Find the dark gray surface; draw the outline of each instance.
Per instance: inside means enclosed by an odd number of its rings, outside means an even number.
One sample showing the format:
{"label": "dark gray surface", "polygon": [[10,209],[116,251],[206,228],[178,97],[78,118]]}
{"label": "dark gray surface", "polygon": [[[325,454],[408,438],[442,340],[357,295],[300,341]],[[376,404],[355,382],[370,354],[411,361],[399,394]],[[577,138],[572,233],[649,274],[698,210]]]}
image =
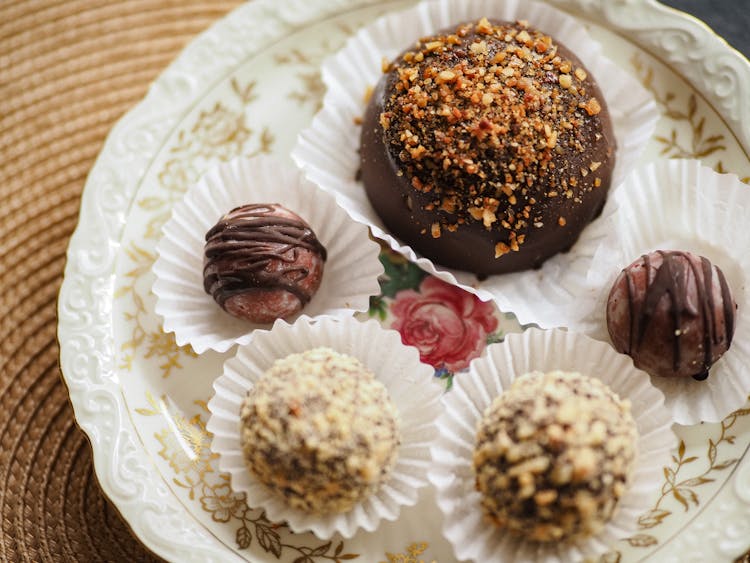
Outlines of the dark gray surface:
{"label": "dark gray surface", "polygon": [[690,14],[702,20],[736,49],[743,53],[746,57],[750,58],[750,0],[659,0],[664,4]]}

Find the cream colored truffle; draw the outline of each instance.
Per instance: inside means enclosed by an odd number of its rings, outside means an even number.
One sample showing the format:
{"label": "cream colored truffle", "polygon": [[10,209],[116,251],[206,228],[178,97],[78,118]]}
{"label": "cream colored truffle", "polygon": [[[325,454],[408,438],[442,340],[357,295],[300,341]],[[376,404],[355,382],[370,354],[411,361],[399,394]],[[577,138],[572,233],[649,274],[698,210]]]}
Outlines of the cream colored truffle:
{"label": "cream colored truffle", "polygon": [[555,371],[549,373],[533,372],[516,379],[510,389],[497,397],[487,409],[479,423],[473,460],[477,489],[482,495],[481,503],[487,517],[497,526],[530,540],[544,542],[576,540],[597,533],[611,517],[629,482],[636,456],[637,429],[627,400],[622,400],[600,380],[575,373]]}
{"label": "cream colored truffle", "polygon": [[323,347],[279,359],[263,375],[246,397],[241,410],[241,442],[248,468],[255,477],[272,490],[284,497],[290,506],[310,512],[323,514],[345,512],[375,492],[387,478],[396,460],[399,442],[398,413],[383,384],[355,358]]}

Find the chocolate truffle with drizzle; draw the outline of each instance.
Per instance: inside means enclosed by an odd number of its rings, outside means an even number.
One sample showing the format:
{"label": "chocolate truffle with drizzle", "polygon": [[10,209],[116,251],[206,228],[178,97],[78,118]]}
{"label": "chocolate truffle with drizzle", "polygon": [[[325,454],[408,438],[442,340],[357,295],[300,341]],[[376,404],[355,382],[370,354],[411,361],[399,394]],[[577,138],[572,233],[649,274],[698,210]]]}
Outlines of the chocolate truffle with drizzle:
{"label": "chocolate truffle with drizzle", "polygon": [[262,203],[241,206],[224,215],[206,235],[204,262],[204,289],[227,313],[257,323],[270,323],[279,318],[286,318],[299,312],[310,300],[319,287],[322,279],[326,251],[309,225],[296,214],[277,204]]}
{"label": "chocolate truffle with drizzle", "polygon": [[636,366],[654,375],[669,377],[692,377],[698,381],[708,377],[709,369],[729,348],[734,334],[736,305],[723,272],[704,257],[681,251],[655,251],[638,259],[622,271],[612,287],[607,304],[607,324],[610,337],[616,349],[631,356]]}
{"label": "chocolate truffle with drizzle", "polygon": [[537,267],[548,258],[571,247],[585,226],[602,210],[614,166],[616,143],[603,95],[582,63],[559,42],[523,22],[511,23],[490,22],[485,18],[418,40],[415,46],[384,66],[385,73],[372,94],[363,121],[361,140],[361,175],[368,198],[389,231],[435,263],[485,276]]}

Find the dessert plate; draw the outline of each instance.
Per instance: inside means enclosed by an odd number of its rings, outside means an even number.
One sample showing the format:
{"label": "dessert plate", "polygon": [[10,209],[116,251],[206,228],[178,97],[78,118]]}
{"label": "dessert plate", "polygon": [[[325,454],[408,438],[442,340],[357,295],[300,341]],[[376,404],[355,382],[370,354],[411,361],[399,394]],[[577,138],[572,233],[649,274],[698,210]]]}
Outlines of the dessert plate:
{"label": "dessert plate", "polygon": [[[309,534],[292,534],[285,525],[269,522],[260,511],[247,506],[243,495],[232,490],[228,475],[221,473],[205,427],[213,382],[228,354],[208,352],[199,356],[176,345],[172,334],[164,333],[154,312],[152,267],[161,227],[184,192],[209,166],[236,156],[271,153],[287,159],[299,131],[309,124],[323,96],[318,66],[358,28],[384,12],[408,7],[413,1],[343,0],[255,0],[240,7],[195,40],[155,83],[146,98],[114,127],[91,174],[83,196],[79,226],[71,240],[58,309],[62,369],[79,424],[90,437],[99,482],[142,541],[157,554],[174,561],[279,561],[300,563],[422,561],[454,562],[455,557],[440,532],[442,523],[430,489],[394,523],[386,523],[375,532],[322,542]],[[555,0],[554,6],[581,18],[615,63],[639,78],[658,100],[663,116],[642,160],[691,156],[720,171],[731,171],[750,181],[750,64],[699,22],[648,0]],[[750,404],[718,423],[678,428],[671,463],[653,486],[652,507],[638,518],[638,533],[614,543],[603,561],[731,560],[750,547]],[[401,331],[403,340],[419,348],[422,360],[435,366],[447,387],[486,346],[521,328],[511,314],[501,313],[460,290],[446,287],[403,259],[384,252],[385,277],[367,315]]]}

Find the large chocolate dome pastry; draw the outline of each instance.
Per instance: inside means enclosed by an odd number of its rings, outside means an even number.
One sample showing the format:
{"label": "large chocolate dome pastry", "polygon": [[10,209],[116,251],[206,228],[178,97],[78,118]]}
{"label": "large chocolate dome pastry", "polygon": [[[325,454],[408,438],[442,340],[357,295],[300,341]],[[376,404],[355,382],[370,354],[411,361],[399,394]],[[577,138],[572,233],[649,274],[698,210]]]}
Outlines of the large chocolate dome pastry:
{"label": "large chocolate dome pastry", "polygon": [[310,300],[319,287],[322,279],[326,251],[309,225],[296,214],[277,204],[253,204],[236,208],[225,215],[206,235],[204,263],[204,288],[227,313],[258,323],[269,323],[278,318],[286,318],[300,311]]}
{"label": "large chocolate dome pastry", "polygon": [[587,70],[574,55],[546,34],[528,27],[526,23],[496,23],[483,19],[418,41],[416,46],[387,65],[365,112],[361,140],[361,175],[370,202],[389,230],[419,253],[444,266],[473,272],[481,276],[517,271],[540,266],[549,257],[572,246],[585,226],[601,212],[610,183],[616,144],[604,98]]}
{"label": "large chocolate dome pastry", "polygon": [[607,324],[611,340],[616,349],[631,356],[636,366],[653,375],[691,377],[701,380],[708,376],[710,367],[729,349],[734,334],[736,305],[723,272],[706,258],[685,252],[669,251],[657,251],[641,257],[622,271],[612,287],[607,304]]}

